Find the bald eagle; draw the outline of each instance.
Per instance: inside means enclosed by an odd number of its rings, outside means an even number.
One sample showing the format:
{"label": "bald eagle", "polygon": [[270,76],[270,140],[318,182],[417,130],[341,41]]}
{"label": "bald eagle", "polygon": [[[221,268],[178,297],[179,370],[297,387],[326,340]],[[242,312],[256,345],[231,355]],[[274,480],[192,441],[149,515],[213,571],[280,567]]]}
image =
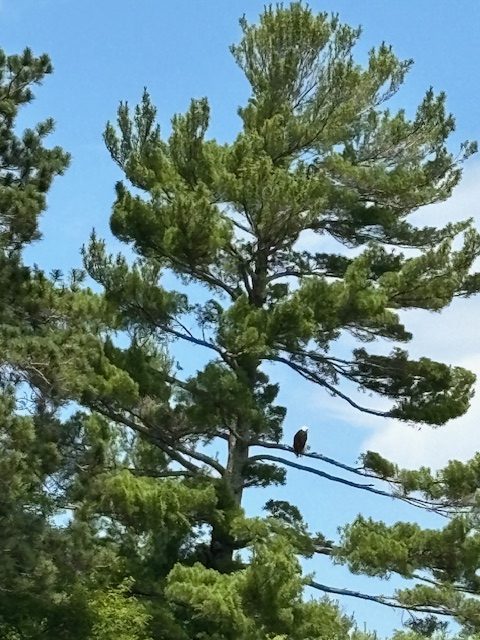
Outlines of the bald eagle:
{"label": "bald eagle", "polygon": [[296,453],[297,457],[304,453],[305,448],[307,440],[308,428],[303,427],[294,435],[293,446],[294,452]]}

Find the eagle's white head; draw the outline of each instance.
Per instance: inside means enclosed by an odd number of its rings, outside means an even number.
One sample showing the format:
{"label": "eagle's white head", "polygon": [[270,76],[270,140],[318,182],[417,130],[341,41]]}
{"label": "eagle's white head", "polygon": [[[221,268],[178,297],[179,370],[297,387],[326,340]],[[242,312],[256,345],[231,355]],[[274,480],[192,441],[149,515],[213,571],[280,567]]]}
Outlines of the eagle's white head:
{"label": "eagle's white head", "polygon": [[300,431],[307,433],[308,433],[308,427],[304,426],[300,428]]}

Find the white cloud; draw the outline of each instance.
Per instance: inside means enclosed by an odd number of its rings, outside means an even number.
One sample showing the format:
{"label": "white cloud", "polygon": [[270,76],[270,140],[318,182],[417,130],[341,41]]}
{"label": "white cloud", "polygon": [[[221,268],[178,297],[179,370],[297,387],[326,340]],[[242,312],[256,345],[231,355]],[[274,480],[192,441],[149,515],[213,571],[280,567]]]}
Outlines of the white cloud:
{"label": "white cloud", "polygon": [[422,223],[421,224],[438,226],[472,217],[480,221],[480,162],[476,160],[466,165],[462,179],[459,185],[454,191],[452,197],[446,201],[438,204],[429,205],[420,209],[415,215],[411,217],[412,222]]}
{"label": "white cloud", "polygon": [[[480,450],[480,382],[476,382],[476,393],[469,410],[464,416],[451,421],[442,427],[434,428],[426,426],[415,428],[396,420],[389,420],[373,426],[370,433],[362,444],[362,451],[371,450],[379,452],[387,458],[406,468],[417,468],[422,465],[437,469],[445,465],[449,460],[456,459],[464,461],[470,459],[475,452]],[[480,353],[461,362],[462,366],[474,371],[480,379]]]}

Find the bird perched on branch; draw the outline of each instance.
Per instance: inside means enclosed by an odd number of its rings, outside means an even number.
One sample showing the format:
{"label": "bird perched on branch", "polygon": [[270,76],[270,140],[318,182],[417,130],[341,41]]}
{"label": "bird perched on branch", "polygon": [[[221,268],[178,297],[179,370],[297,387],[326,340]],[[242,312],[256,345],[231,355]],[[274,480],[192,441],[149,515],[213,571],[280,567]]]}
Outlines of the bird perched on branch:
{"label": "bird perched on branch", "polygon": [[293,442],[293,447],[294,451],[298,457],[304,453],[306,445],[308,432],[308,427],[303,427],[295,434]]}

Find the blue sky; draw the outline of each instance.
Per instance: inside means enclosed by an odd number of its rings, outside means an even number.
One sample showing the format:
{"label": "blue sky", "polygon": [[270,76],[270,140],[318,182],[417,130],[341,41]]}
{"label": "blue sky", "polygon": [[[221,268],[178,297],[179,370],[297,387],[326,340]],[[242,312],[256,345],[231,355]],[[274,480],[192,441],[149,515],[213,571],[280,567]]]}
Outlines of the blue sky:
{"label": "blue sky", "polygon": [[[209,96],[212,116],[209,134],[221,141],[231,140],[239,130],[237,107],[247,101],[248,86],[227,48],[239,38],[238,18],[244,13],[254,20],[264,5],[256,0],[179,0],[175,2],[119,0],[0,0],[0,46],[10,54],[30,45],[35,53],[48,52],[56,70],[36,92],[38,99],[21,114],[20,126],[27,126],[46,116],[54,116],[58,126],[52,140],[73,154],[72,164],[66,176],[57,180],[49,198],[49,208],[42,220],[43,240],[27,251],[27,259],[46,269],[80,267],[79,249],[94,226],[100,235],[109,238],[108,223],[114,184],[120,177],[100,138],[107,119],[114,119],[119,100],[136,103],[146,85],[159,111],[159,120],[164,132],[168,132],[171,115],[186,109],[191,97]],[[447,91],[449,108],[457,118],[457,130],[451,140],[454,148],[464,139],[480,138],[480,102],[479,45],[480,3],[476,0],[455,3],[448,0],[362,0],[311,2],[312,9],[339,12],[342,20],[365,30],[357,51],[361,61],[371,47],[384,40],[392,45],[399,56],[416,60],[397,102],[412,113],[428,86]],[[475,403],[469,415],[440,431],[416,431],[397,423],[361,417],[280,369],[273,372],[282,385],[281,400],[289,409],[285,430],[287,442],[300,424],[309,424],[311,448],[350,463],[367,447],[375,448],[406,465],[441,464],[451,457],[467,458],[480,444],[477,428],[480,407]],[[426,525],[434,522],[409,507],[291,471],[288,486],[254,493],[245,504],[252,514],[270,497],[298,501],[313,529],[335,536],[337,526],[352,519],[359,511],[387,521],[417,518]],[[478,303],[453,305],[443,316],[433,317],[417,313],[409,314],[409,326],[418,336],[411,352],[456,362],[465,362],[480,373],[480,349],[475,320],[480,310]],[[465,172],[465,180],[450,202],[418,214],[439,221],[475,216],[480,221],[480,163],[474,158]],[[317,559],[307,567],[316,571],[319,582],[377,593],[389,593],[396,587],[396,580],[378,584]],[[361,623],[384,633],[401,624],[402,615],[371,604],[344,598],[341,605]],[[116,251],[121,245],[111,240],[109,247]],[[178,353],[188,358],[187,350]]]}

